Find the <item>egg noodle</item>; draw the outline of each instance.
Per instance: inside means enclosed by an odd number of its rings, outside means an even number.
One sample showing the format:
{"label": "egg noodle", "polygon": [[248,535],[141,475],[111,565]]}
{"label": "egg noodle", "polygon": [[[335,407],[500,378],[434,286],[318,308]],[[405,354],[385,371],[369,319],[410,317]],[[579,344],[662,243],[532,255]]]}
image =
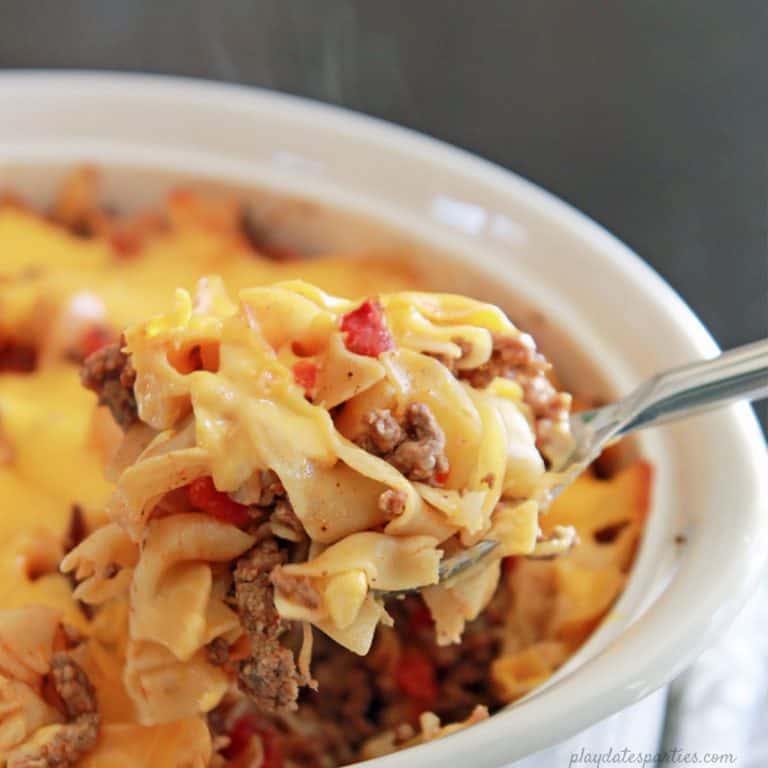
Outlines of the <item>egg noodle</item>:
{"label": "egg noodle", "polygon": [[[403,258],[297,260],[246,235],[238,202],[184,191],[172,193],[164,211],[117,218],[99,204],[93,170],[74,175],[47,220],[11,197],[0,201],[0,488],[4,493],[0,568],[0,755],[8,766],[328,766],[387,753],[464,728],[541,684],[574,652],[604,617],[626,582],[649,502],[650,468],[640,461],[621,469],[615,453],[603,459],[602,473],[583,476],[544,513],[552,478],[548,468],[566,446],[569,397],[549,384],[549,368],[531,341],[496,307],[458,295],[427,293],[428,277],[414,272]],[[447,584],[437,584],[440,560],[489,537],[500,544],[481,565]],[[421,588],[421,597],[387,601],[383,593]],[[83,377],[102,405],[78,381],[77,370],[87,356]]]}

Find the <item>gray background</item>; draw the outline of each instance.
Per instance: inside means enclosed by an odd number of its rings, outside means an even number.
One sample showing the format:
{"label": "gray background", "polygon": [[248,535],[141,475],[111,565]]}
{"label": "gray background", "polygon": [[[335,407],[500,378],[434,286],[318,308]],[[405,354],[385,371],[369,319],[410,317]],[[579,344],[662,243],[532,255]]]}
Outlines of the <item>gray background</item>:
{"label": "gray background", "polygon": [[[768,2],[759,0],[614,0],[610,2],[477,0],[246,0],[165,2],[109,0],[0,0],[0,67],[78,67],[174,73],[260,85],[328,101],[401,123],[468,149],[521,173],[574,204],[617,234],[666,277],[700,315],[723,347],[768,335]],[[761,406],[763,424],[768,426],[768,408]]]}

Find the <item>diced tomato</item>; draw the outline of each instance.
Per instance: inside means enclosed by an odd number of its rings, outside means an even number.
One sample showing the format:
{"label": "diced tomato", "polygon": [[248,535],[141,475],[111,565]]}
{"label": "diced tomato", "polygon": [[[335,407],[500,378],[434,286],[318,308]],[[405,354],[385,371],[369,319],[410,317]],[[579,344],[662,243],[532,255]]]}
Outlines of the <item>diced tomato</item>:
{"label": "diced tomato", "polygon": [[309,360],[300,360],[293,365],[292,369],[295,381],[300,386],[307,392],[313,390],[317,383],[318,367],[315,363]]}
{"label": "diced tomato", "polygon": [[254,735],[258,735],[261,739],[263,751],[263,761],[260,768],[283,768],[284,762],[282,751],[277,732],[272,726],[256,713],[249,713],[238,718],[229,734],[230,743],[223,751],[223,755],[228,759],[235,758],[246,749],[250,740]]}
{"label": "diced tomato", "polygon": [[404,646],[399,661],[394,673],[395,679],[402,692],[407,696],[428,708],[432,707],[437,698],[437,687],[435,677],[435,669],[433,663],[425,653],[413,646]]}
{"label": "diced tomato", "polygon": [[263,757],[262,768],[283,768],[284,762],[281,745],[275,730],[271,729],[267,729],[260,733],[263,747]]}
{"label": "diced tomato", "polygon": [[116,230],[109,237],[109,242],[112,249],[119,258],[128,259],[136,255],[141,250],[143,245],[141,237],[136,232]]}
{"label": "diced tomato", "polygon": [[301,260],[301,255],[296,251],[290,248],[284,246],[265,244],[258,245],[258,250],[270,259],[279,262],[293,262]]}
{"label": "diced tomato", "polygon": [[502,561],[502,566],[505,573],[509,573],[514,570],[519,560],[519,556],[511,555],[512,556],[505,557]]}
{"label": "diced tomato", "polygon": [[410,630],[416,631],[433,627],[434,621],[428,607],[423,603],[419,603],[413,611],[408,615],[408,625]]}
{"label": "diced tomato", "polygon": [[367,299],[356,309],[344,315],[341,321],[341,330],[346,332],[345,344],[348,350],[356,354],[374,357],[394,347],[394,342],[388,328],[381,304],[375,299]]}
{"label": "diced tomato", "polygon": [[83,359],[88,357],[112,341],[115,337],[111,330],[99,325],[92,325],[83,334],[80,341],[81,353]]}
{"label": "diced tomato", "polygon": [[194,507],[222,521],[240,527],[248,523],[250,519],[247,506],[239,504],[230,498],[227,494],[216,489],[211,477],[207,476],[196,479],[190,484],[187,491],[189,503]]}
{"label": "diced tomato", "polygon": [[436,472],[434,477],[436,482],[441,485],[445,483],[448,478],[450,474],[450,470],[446,470],[442,472]]}

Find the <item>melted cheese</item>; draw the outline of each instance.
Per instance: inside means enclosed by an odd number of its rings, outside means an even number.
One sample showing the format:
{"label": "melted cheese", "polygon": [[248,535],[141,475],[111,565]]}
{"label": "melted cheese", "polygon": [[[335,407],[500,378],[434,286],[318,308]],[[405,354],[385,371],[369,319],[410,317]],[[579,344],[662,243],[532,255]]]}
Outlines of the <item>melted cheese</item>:
{"label": "melted cheese", "polygon": [[[215,563],[235,557],[252,543],[250,537],[222,523],[200,532],[180,515],[147,524],[147,514],[160,494],[211,473],[218,489],[243,492],[259,468],[276,470],[313,542],[311,560],[285,569],[313,581],[322,601],[314,611],[278,595],[282,615],[311,622],[354,653],[367,654],[376,625],[391,621],[371,588],[402,588],[435,581],[442,546],[468,545],[488,534],[502,539],[501,555],[530,552],[539,533],[537,501],[497,503],[502,495],[533,496],[545,470],[519,409],[519,386],[498,381],[481,395],[455,380],[432,356],[447,356],[457,368],[473,368],[489,358],[492,332],[516,332],[499,309],[458,297],[417,293],[424,279],[398,256],[367,257],[364,262],[334,257],[283,263],[261,258],[232,235],[231,212],[224,207],[203,227],[182,207],[170,205],[170,229],[153,237],[131,258],[118,259],[106,238],[81,239],[38,216],[0,203],[0,334],[41,346],[41,366],[31,374],[0,374],[0,598],[0,758],[13,763],[57,731],[61,716],[40,697],[39,685],[53,649],[53,627],[63,620],[87,636],[74,653],[97,690],[103,724],[97,746],[79,763],[88,768],[155,765],[204,768],[213,751],[202,713],[216,705],[229,683],[223,671],[208,664],[202,646],[219,636],[235,643],[242,629],[224,598],[231,584]],[[553,506],[545,531],[576,518],[580,536],[590,542],[562,561],[525,563],[508,577],[520,597],[493,677],[506,696],[519,696],[551,673],[594,625],[622,586],[648,497],[636,498],[630,515],[620,511],[621,490],[643,488],[636,471],[611,489],[583,481]],[[202,282],[196,305],[182,291],[176,309],[128,335],[140,372],[137,388],[142,416],[162,433],[129,437],[113,464],[118,490],[104,480],[105,463],[115,454],[115,428],[79,383],[77,367],[63,359],[72,338],[95,322],[116,331],[162,312],[178,288],[190,291],[206,275],[216,273],[222,280]],[[393,408],[409,398],[427,402],[445,428],[452,471],[445,489],[409,482],[389,464],[352,443],[362,415],[376,408]],[[426,594],[441,641],[452,641],[489,600],[500,575],[497,561],[448,588],[434,586]],[[352,297],[381,293],[397,349],[377,359],[353,355],[335,330]],[[63,561],[81,582],[76,595],[100,605],[92,622],[80,610],[67,577],[56,572],[74,503],[83,506],[89,528],[105,521],[105,510],[126,526],[105,525]],[[218,371],[181,371],[180,347],[193,342],[214,343],[221,351]],[[319,366],[314,403],[308,402],[288,371],[301,358]],[[402,513],[388,522],[377,504],[386,489],[403,493]],[[614,547],[600,547],[591,538],[597,527],[625,524]],[[31,632],[19,634],[18,620],[30,606],[42,616]],[[327,411],[342,403],[345,408],[334,424]],[[290,344],[301,336],[300,357]],[[521,648],[520,636],[536,642]]]}
{"label": "melted cheese", "polygon": [[[41,348],[40,365],[34,373],[0,373],[0,497],[4,502],[0,521],[0,609],[16,611],[31,606],[49,607],[57,618],[93,637],[78,649],[78,660],[96,687],[104,726],[97,747],[82,760],[83,766],[146,766],[206,766],[212,751],[206,723],[196,717],[150,727],[137,724],[150,705],[143,703],[138,714],[121,680],[126,666],[127,592],[136,556],[127,541],[118,541],[103,560],[79,562],[89,586],[78,594],[98,602],[109,599],[89,623],[75,601],[69,578],[56,572],[74,503],[82,506],[89,529],[103,522],[113,486],[104,479],[106,462],[114,451],[115,432],[111,420],[94,411],[95,397],[80,386],[78,366],[62,357],[77,335],[94,322],[116,331],[162,310],[180,285],[191,289],[205,273],[218,272],[231,290],[305,276],[323,288],[351,297],[365,293],[371,283],[391,291],[416,284],[419,278],[404,260],[389,256],[367,260],[364,268],[351,268],[350,259],[329,257],[308,261],[282,263],[261,258],[225,234],[187,226],[174,228],[149,242],[135,258],[120,260],[104,238],[81,239],[36,215],[0,203],[0,336],[32,343]],[[6,718],[0,725],[0,759],[40,726],[54,723],[59,716],[22,680],[1,679],[0,692]],[[232,631],[234,615],[222,602],[224,585],[215,580],[204,613],[209,640]],[[135,648],[131,654],[133,680],[142,685],[167,687],[159,668],[138,665]],[[214,684],[201,680],[180,695],[204,696],[208,709],[224,689],[220,673]],[[105,582],[100,574],[114,562],[123,568],[117,579]],[[52,736],[45,728],[38,729],[39,740]],[[21,759],[25,749],[13,750],[12,760]],[[210,677],[208,665],[198,659],[201,671]],[[371,376],[362,369],[357,386]]]}

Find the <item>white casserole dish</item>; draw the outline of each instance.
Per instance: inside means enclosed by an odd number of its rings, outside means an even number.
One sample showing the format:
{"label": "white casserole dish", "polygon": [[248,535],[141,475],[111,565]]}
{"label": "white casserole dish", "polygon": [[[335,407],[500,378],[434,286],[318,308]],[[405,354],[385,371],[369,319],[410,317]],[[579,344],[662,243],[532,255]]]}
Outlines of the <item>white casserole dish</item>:
{"label": "white casserole dish", "polygon": [[[409,243],[420,262],[436,265],[444,287],[458,291],[468,289],[504,304],[520,322],[542,338],[569,379],[584,389],[624,392],[655,370],[717,353],[716,344],[685,304],[649,267],[595,223],[521,178],[434,140],[345,111],[254,89],[159,77],[72,73],[11,73],[0,75],[0,187],[14,187],[40,204],[49,198],[65,169],[85,160],[103,167],[109,200],[128,206],[152,201],[174,181],[206,179],[243,188],[256,210],[285,243],[352,251]],[[591,639],[546,686],[485,722],[440,741],[367,763],[371,767],[462,765],[497,766],[557,742],[642,698],[672,678],[726,627],[755,585],[768,552],[767,467],[763,438],[750,408],[742,405],[640,435],[637,448],[655,465],[653,509],[628,588],[613,611]],[[579,350],[550,349],[563,332],[578,342]],[[273,193],[307,200],[274,203]],[[675,543],[675,535],[684,530],[688,540],[684,548]],[[586,376],[594,377],[595,387],[584,386]],[[515,296],[526,297],[521,311]]]}

